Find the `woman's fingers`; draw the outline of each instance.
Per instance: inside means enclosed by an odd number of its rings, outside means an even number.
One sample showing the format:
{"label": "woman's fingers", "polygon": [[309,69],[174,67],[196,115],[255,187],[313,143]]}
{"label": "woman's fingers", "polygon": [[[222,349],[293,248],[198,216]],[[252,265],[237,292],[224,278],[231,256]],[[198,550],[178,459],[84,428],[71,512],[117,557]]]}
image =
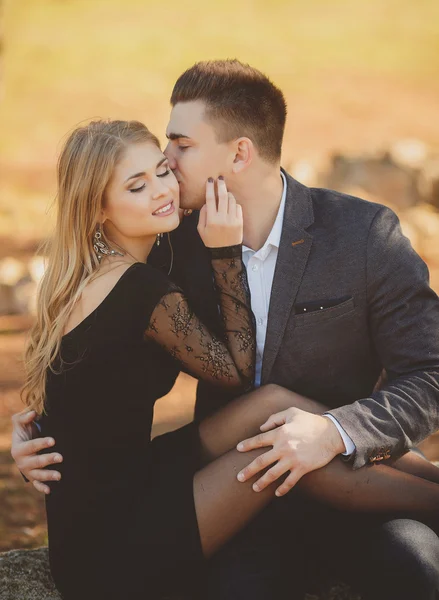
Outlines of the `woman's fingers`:
{"label": "woman's fingers", "polygon": [[246,467],[239,472],[237,476],[238,480],[242,482],[246,481],[263,469],[274,463],[277,459],[277,453],[273,450],[264,453],[260,455],[254,460]]}
{"label": "woman's fingers", "polygon": [[205,203],[200,210],[199,217],[198,226],[197,228],[199,232],[203,230],[204,230],[207,225],[207,206]]}
{"label": "woman's fingers", "polygon": [[242,223],[243,221],[243,216],[242,207],[240,204],[236,204],[236,217],[238,221],[238,222]]}
{"label": "woman's fingers", "polygon": [[229,201],[227,189],[226,184],[223,177],[219,177],[217,181],[218,197],[218,214],[224,218],[226,218],[228,214],[229,208]]}
{"label": "woman's fingers", "polygon": [[214,182],[213,178],[209,178],[206,184],[206,223],[209,223],[209,221],[216,213],[216,203]]}

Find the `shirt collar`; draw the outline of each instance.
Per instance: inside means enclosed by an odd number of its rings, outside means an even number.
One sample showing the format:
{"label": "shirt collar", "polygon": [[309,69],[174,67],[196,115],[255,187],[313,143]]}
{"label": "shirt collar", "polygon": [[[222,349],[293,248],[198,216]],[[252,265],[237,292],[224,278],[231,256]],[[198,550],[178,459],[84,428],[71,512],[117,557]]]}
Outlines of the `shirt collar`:
{"label": "shirt collar", "polygon": [[287,182],[284,174],[281,170],[280,174],[283,182],[283,190],[277,215],[275,221],[267,239],[263,246],[256,252],[249,248],[243,245],[242,251],[252,253],[263,261],[267,257],[272,247],[279,249],[285,209],[287,189]]}

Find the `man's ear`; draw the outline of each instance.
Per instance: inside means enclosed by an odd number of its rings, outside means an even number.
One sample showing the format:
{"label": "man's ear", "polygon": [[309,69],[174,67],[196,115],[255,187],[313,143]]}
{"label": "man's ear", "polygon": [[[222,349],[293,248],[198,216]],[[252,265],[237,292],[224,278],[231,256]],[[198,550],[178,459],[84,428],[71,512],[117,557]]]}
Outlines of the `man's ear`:
{"label": "man's ear", "polygon": [[254,156],[255,150],[253,142],[249,138],[244,137],[234,140],[234,147],[235,155],[233,161],[232,170],[235,174],[241,172],[250,166]]}

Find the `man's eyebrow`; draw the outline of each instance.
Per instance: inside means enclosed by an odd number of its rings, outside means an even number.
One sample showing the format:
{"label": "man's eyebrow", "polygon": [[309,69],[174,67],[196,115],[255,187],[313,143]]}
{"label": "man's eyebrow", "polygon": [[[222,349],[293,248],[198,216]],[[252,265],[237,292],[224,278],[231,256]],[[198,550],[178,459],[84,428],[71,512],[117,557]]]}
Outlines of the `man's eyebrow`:
{"label": "man's eyebrow", "polygon": [[179,133],[169,133],[171,134],[166,134],[167,139],[171,140],[171,141],[182,138],[186,139],[190,139],[189,136]]}
{"label": "man's eyebrow", "polygon": [[[142,176],[146,175],[146,172],[139,172],[137,173],[132,175],[126,179],[124,183],[125,183],[132,179]],[[157,163],[156,168],[160,167],[166,160],[167,162],[167,157],[164,157]]]}

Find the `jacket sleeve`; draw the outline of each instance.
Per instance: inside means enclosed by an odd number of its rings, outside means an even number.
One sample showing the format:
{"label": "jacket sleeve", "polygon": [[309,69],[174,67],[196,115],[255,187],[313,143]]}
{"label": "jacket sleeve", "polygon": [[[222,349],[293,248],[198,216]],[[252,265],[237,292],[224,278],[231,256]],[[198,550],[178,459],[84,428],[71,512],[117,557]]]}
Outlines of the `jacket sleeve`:
{"label": "jacket sleeve", "polygon": [[367,293],[369,328],[376,351],[387,374],[387,382],[368,397],[329,411],[355,443],[356,449],[350,460],[354,469],[366,464],[398,457],[432,433],[439,429],[439,298],[429,285],[429,275],[426,265],[413,249],[409,241],[402,233],[397,215],[384,206],[378,211],[371,225],[367,245]]}

